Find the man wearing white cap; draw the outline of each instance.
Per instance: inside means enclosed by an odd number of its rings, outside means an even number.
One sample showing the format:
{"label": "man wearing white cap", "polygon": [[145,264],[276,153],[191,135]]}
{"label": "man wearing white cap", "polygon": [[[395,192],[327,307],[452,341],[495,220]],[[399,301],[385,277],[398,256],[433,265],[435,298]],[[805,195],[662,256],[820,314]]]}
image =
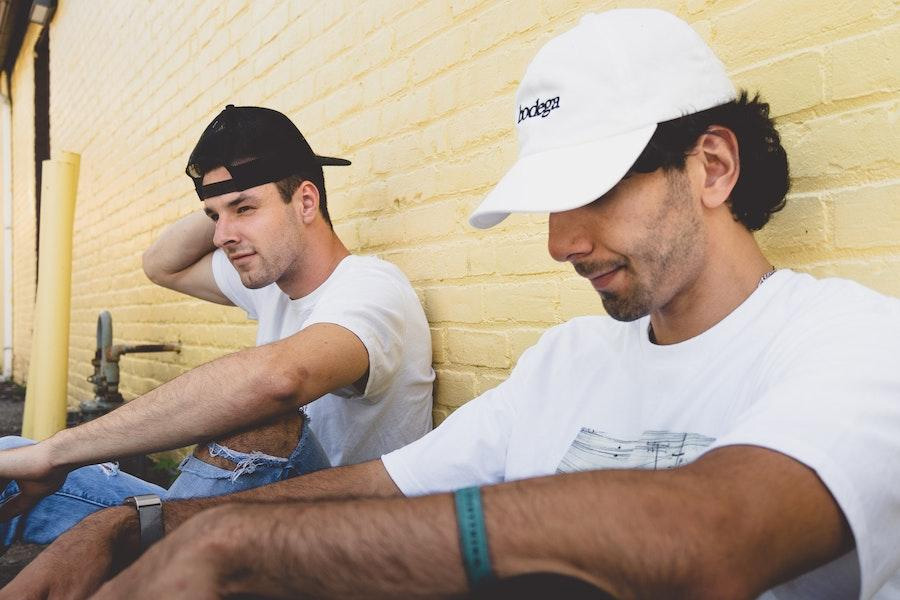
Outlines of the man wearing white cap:
{"label": "man wearing white cap", "polygon": [[[529,66],[516,97],[521,159],[471,216],[472,225],[489,228],[512,212],[550,212],[549,249],[554,258],[568,262],[597,289],[610,316],[579,318],[548,331],[520,360],[508,381],[463,406],[433,433],[376,461],[290,480],[229,498],[238,502],[185,519],[218,500],[176,502],[164,506],[167,531],[177,529],[99,591],[98,598],[218,597],[242,592],[275,596],[428,595],[555,592],[559,596],[663,598],[896,598],[900,591],[900,490],[900,372],[900,303],[845,280],[822,280],[770,266],[751,236],[783,204],[788,185],[786,158],[764,104],[736,94],[719,61],[687,24],[660,10],[618,10],[585,17],[577,27],[548,42]],[[139,538],[134,516],[123,509],[109,509],[62,538],[11,586],[16,592],[93,586],[108,573],[96,571],[73,580],[39,574],[66,562],[66,553],[78,542],[127,551]],[[272,508],[254,500],[309,500]]]}

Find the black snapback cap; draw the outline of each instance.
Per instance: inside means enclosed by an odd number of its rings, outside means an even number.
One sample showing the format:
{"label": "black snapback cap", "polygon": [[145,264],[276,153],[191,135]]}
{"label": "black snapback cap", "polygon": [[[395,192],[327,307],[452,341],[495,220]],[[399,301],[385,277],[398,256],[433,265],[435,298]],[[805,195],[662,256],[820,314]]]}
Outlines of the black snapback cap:
{"label": "black snapback cap", "polygon": [[[228,105],[205,129],[189,158],[186,173],[193,181],[200,200],[226,193],[237,191],[280,180],[288,176],[317,169],[321,171],[321,166],[346,166],[351,164],[349,160],[316,155],[302,134],[290,119],[282,113],[268,108]],[[231,179],[203,186],[202,179],[204,174],[217,167],[225,167],[231,175]]]}

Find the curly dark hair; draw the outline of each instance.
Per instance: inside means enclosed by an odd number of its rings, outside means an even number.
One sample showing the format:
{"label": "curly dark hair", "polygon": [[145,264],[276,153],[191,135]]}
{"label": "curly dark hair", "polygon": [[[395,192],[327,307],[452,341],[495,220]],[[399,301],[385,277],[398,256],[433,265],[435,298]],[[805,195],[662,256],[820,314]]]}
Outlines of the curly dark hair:
{"label": "curly dark hair", "polygon": [[747,92],[742,90],[738,99],[709,109],[660,123],[648,144],[629,172],[649,173],[659,168],[683,170],[687,155],[701,135],[713,125],[725,126],[736,135],[739,151],[740,175],[731,193],[728,203],[735,220],[740,222],[752,231],[760,230],[769,220],[772,214],[784,208],[790,184],[788,160],[779,135],[769,114],[769,105],[761,101],[758,94],[749,100]]}

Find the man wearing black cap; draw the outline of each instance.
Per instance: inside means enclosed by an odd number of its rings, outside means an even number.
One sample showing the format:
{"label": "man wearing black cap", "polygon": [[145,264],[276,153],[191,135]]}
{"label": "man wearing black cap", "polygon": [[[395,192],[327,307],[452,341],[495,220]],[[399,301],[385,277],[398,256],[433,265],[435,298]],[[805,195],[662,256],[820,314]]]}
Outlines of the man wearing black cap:
{"label": "man wearing black cap", "polygon": [[[159,513],[159,500],[223,495],[332,466],[364,462],[407,444],[430,430],[432,380],[430,335],[424,313],[407,279],[398,268],[377,258],[351,255],[332,229],[327,207],[322,165],[350,165],[348,160],[317,156],[289,118],[271,109],[227,106],[205,130],[190,157],[186,170],[205,209],[171,225],[144,255],[144,268],[151,281],[211,302],[242,307],[258,323],[257,347],[203,365],[101,418],[34,445],[21,438],[3,438],[0,447],[17,449],[0,452],[1,519],[35,509],[0,529],[5,546],[17,539],[46,544],[89,513],[130,499],[149,520]],[[118,471],[112,464],[71,469],[102,460],[178,447],[201,442],[180,467],[181,474],[167,491]]]}
{"label": "man wearing black cap", "polygon": [[[516,99],[521,158],[469,219],[477,227],[491,227],[513,212],[549,212],[548,250],[556,260],[569,262],[598,291],[609,316],[582,317],[553,328],[522,356],[508,380],[463,406],[432,433],[373,462],[315,473],[235,495],[222,507],[213,498],[165,504],[165,538],[102,588],[94,598],[355,597],[455,596],[474,589],[479,598],[504,597],[497,581],[526,574],[512,589],[522,597],[603,597],[598,587],[622,598],[894,599],[900,589],[900,369],[900,302],[843,279],[820,280],[769,264],[752,236],[783,204],[788,184],[786,156],[765,104],[735,91],[718,59],[687,23],[658,10],[616,10],[584,17],[578,26],[545,44],[526,71]],[[56,543],[12,584],[10,592],[42,594],[60,589],[89,593],[116,567],[111,556],[135,556],[143,536],[133,512],[120,506],[91,517]],[[57,574],[77,544],[116,549],[77,578]],[[565,584],[559,573],[587,582]],[[261,500],[294,500],[275,507]]]}

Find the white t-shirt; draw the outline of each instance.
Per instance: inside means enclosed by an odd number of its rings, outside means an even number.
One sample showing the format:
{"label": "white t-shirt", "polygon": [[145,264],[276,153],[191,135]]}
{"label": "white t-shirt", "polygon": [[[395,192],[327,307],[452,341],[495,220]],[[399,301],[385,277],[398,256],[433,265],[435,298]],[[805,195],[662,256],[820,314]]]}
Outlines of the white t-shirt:
{"label": "white t-shirt", "polygon": [[854,533],[857,549],[844,557],[770,591],[765,598],[900,598],[900,300],[885,297],[852,282],[835,279],[819,280],[783,269],[775,273],[729,316],[699,336],[675,345],[653,345],[647,337],[648,317],[626,324],[604,317],[581,317],[547,331],[535,347],[525,352],[507,381],[456,410],[440,427],[417,442],[383,457],[388,472],[405,495],[418,495],[576,470],[616,468],[672,468],[689,462],[712,448],[741,443],[777,449],[814,469],[838,501]]}
{"label": "white t-shirt", "polygon": [[366,389],[361,393],[352,386],[334,390],[304,407],[312,429],[334,466],[353,464],[373,459],[413,441],[431,430],[432,392],[431,342],[429,328],[421,305],[407,278],[396,266],[377,258],[351,255],[343,259],[326,281],[308,295],[292,300],[275,284],[254,290],[244,287],[237,272],[221,250],[216,250],[212,261],[214,278],[222,293],[259,323],[256,344],[261,345],[288,337],[315,323],[332,323],[348,329],[360,339],[368,352],[369,371]]}

